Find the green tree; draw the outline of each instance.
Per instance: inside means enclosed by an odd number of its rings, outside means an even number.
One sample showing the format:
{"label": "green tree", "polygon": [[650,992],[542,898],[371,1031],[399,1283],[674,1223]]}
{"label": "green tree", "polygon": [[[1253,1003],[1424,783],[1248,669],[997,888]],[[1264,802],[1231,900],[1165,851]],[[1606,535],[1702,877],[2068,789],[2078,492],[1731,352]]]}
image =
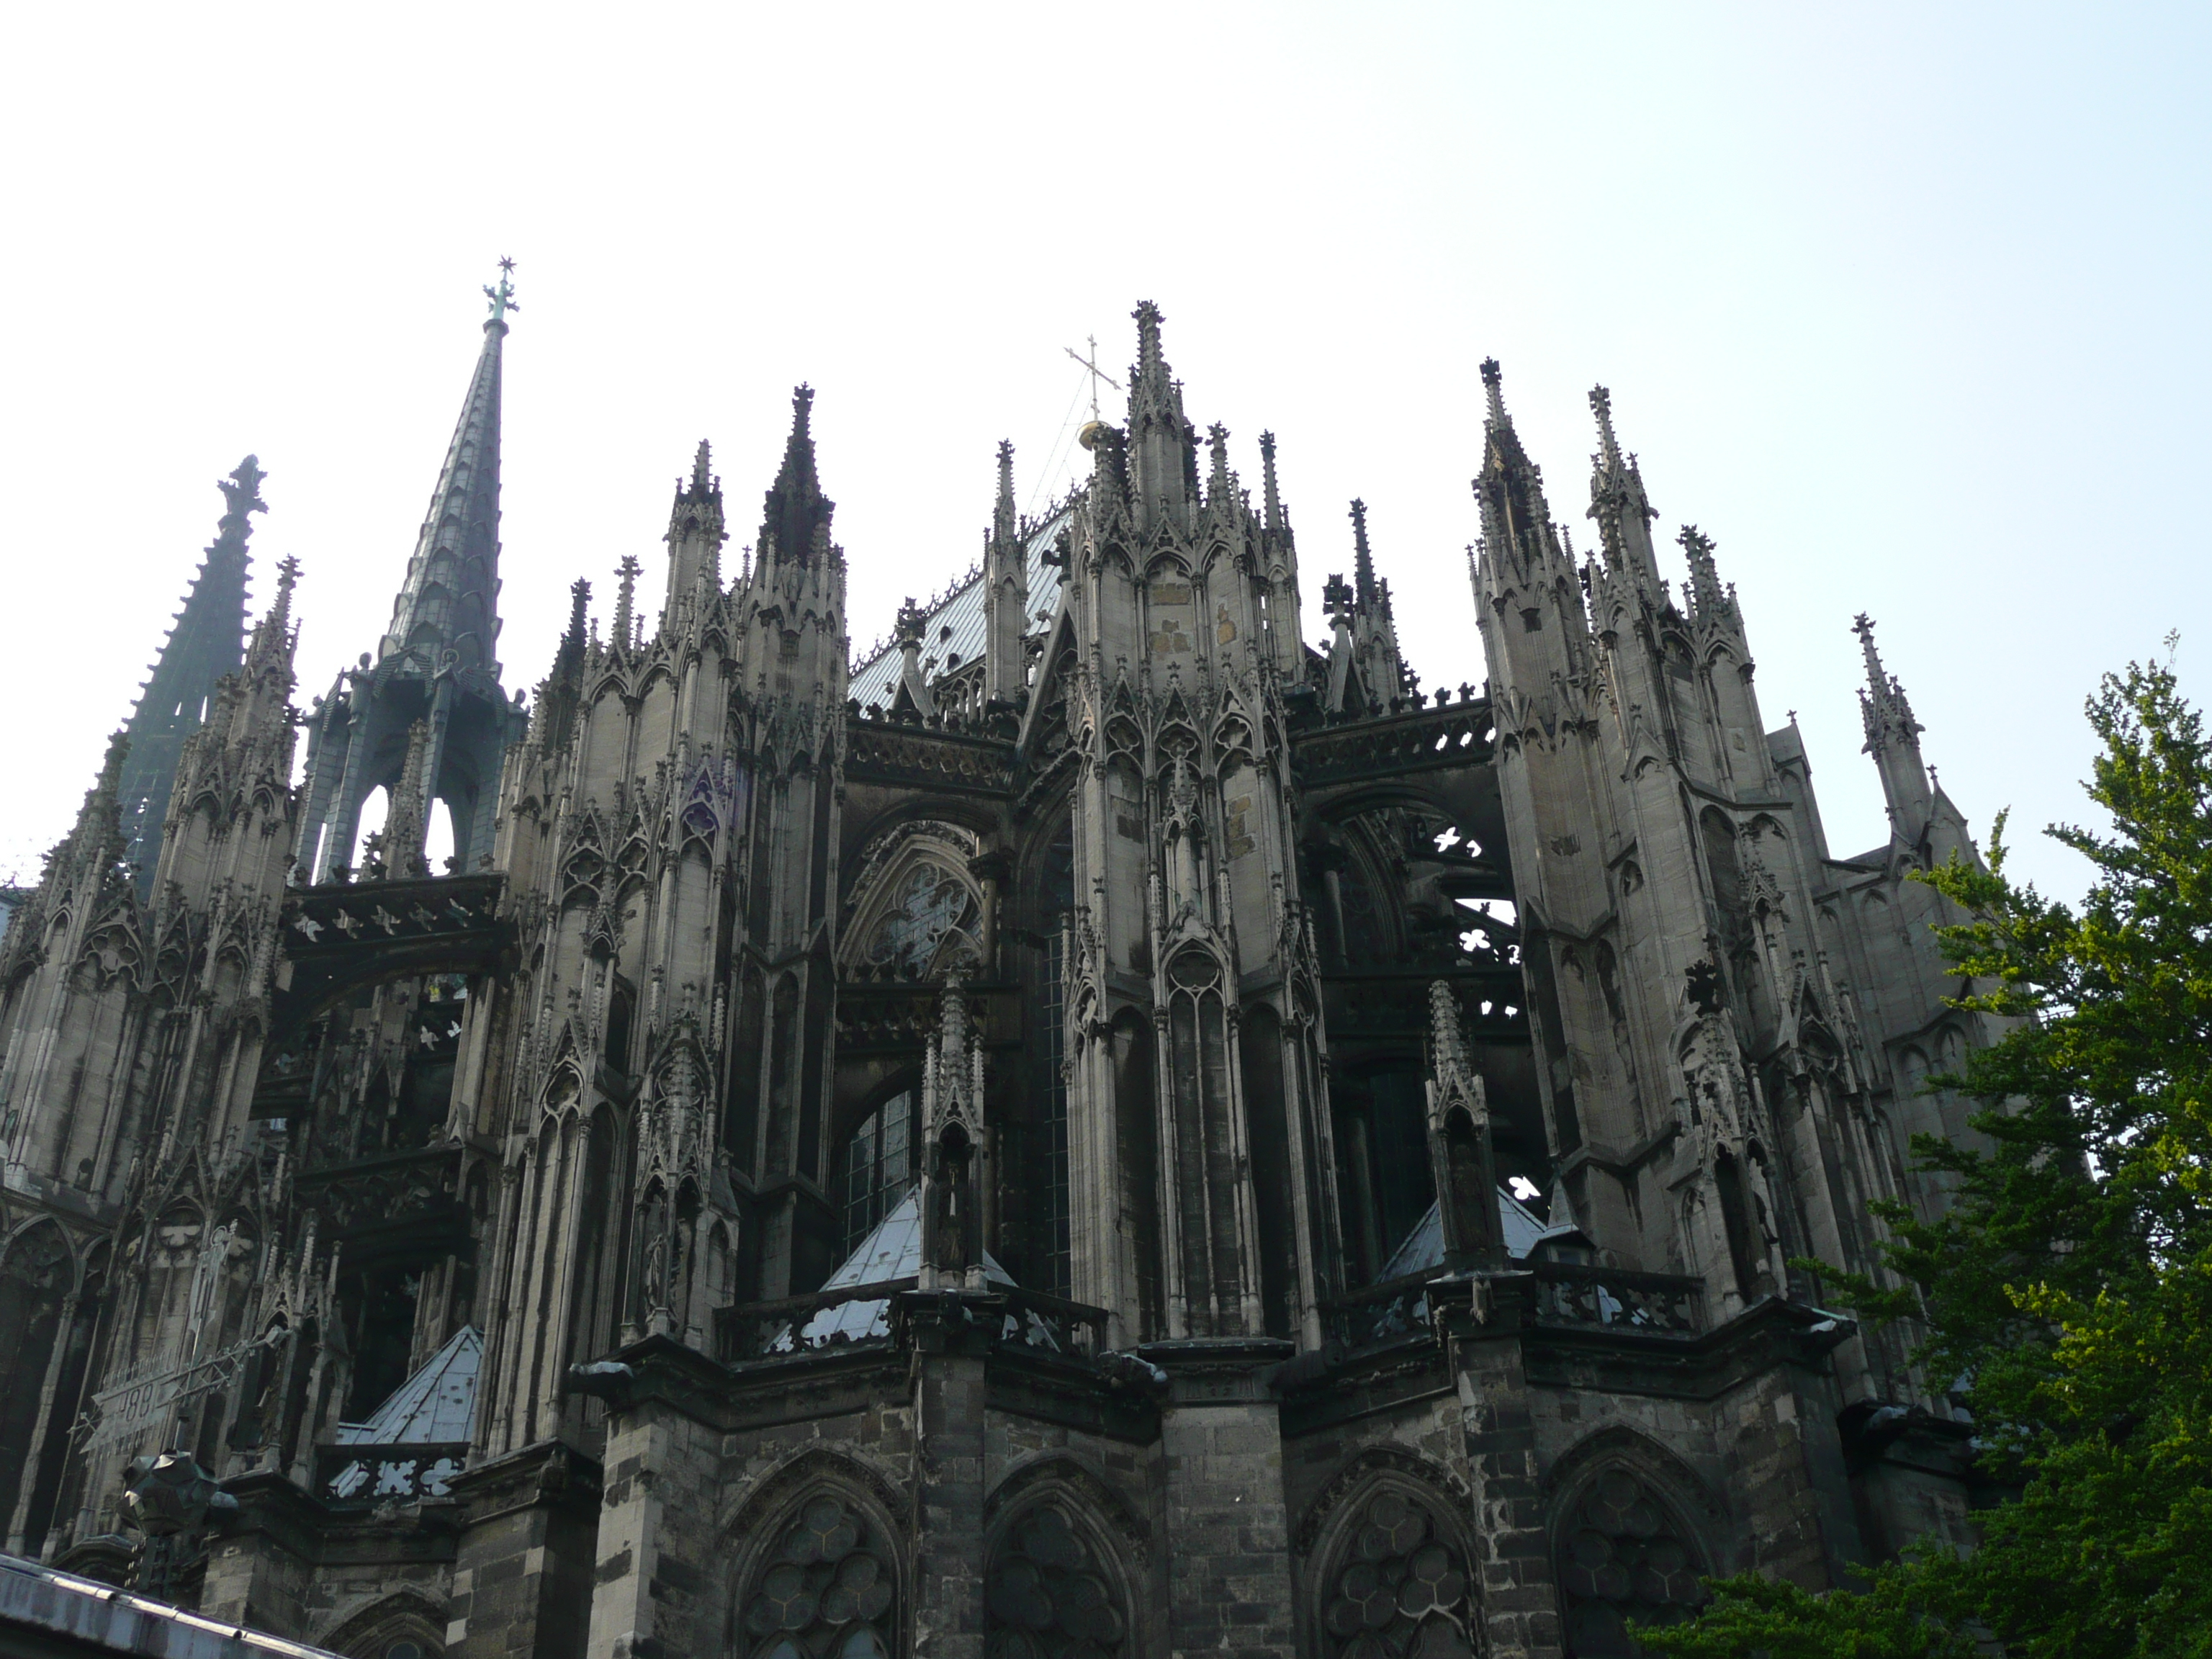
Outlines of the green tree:
{"label": "green tree", "polygon": [[1952,1181],[1954,1205],[1932,1221],[1889,1206],[1887,1262],[1905,1285],[1887,1288],[1820,1268],[1865,1318],[1917,1320],[1928,1376],[1962,1379],[1983,1466],[2019,1495],[1978,1516],[1984,1540],[1970,1556],[1927,1548],[1874,1574],[1865,1589],[1815,1595],[1750,1576],[1714,1583],[1715,1600],[1696,1622],[1641,1635],[1650,1651],[1698,1659],[1772,1655],[1773,1659],[1948,1659],[1993,1636],[2014,1659],[2212,1659],[2212,745],[2166,665],[2106,677],[2087,709],[2101,745],[2087,793],[2111,817],[2111,833],[2061,825],[2047,832],[2090,860],[2095,878],[2078,909],[2047,899],[2008,876],[2000,817],[1985,870],[1955,860],[1923,875],[1968,918],[1940,932],[1965,992],[1954,1004],[2012,1021],[1998,1042],[1970,1054],[1962,1076],[1934,1080],[1973,1097],[1986,1152],[1916,1137],[1914,1160]]}

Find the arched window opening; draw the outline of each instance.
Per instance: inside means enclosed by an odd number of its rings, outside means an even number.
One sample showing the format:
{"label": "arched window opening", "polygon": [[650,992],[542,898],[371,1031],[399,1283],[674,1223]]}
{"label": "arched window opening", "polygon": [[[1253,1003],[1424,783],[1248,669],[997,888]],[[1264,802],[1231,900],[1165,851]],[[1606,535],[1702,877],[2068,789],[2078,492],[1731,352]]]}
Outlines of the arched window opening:
{"label": "arched window opening", "polygon": [[1733,1269],[1739,1293],[1748,1303],[1767,1288],[1762,1252],[1758,1249],[1741,1168],[1733,1156],[1723,1152],[1717,1161],[1714,1173]]}
{"label": "arched window opening", "polygon": [[389,818],[390,798],[388,789],[380,784],[364,800],[359,812],[354,844],[348,853],[347,861],[357,869],[364,861],[364,849],[372,836],[377,837],[379,848]]}
{"label": "arched window opening", "polygon": [[921,1136],[919,1092],[909,1089],[884,1102],[850,1133],[840,1164],[838,1192],[842,1221],[841,1251],[848,1256],[904,1198],[919,1176],[915,1156]]}
{"label": "arched window opening", "polygon": [[739,1614],[756,1659],[887,1659],[894,1646],[896,1566],[890,1548],[859,1510],[826,1491],[806,1500],[756,1572]]}
{"label": "arched window opening", "polygon": [[1116,1574],[1064,1510],[1052,1504],[1042,1504],[1018,1516],[997,1540],[986,1576],[987,1651],[1010,1659],[1115,1659],[1127,1650],[1128,1615]]}
{"label": "arched window opening", "polygon": [[0,1513],[12,1517],[32,1455],[34,1436],[72,1276],[70,1255],[58,1227],[46,1222],[21,1232],[0,1257]]}
{"label": "arched window opening", "polygon": [[448,867],[454,859],[456,846],[453,813],[448,803],[441,797],[432,801],[425,846],[426,866],[433,877],[452,873]]}
{"label": "arched window opening", "polygon": [[1615,1468],[1602,1473],[1567,1513],[1554,1551],[1569,1652],[1577,1659],[1632,1659],[1643,1650],[1626,1632],[1629,1622],[1668,1626],[1688,1618],[1707,1598],[1699,1579],[1707,1570],[1694,1540],[1642,1478],[1627,1468]]}
{"label": "arched window opening", "polygon": [[1360,1283],[1380,1278],[1398,1248],[1421,1222],[1436,1198],[1434,1174],[1426,1139],[1425,1080],[1411,1061],[1380,1067],[1362,1077],[1350,1078],[1334,1096],[1343,1232]]}

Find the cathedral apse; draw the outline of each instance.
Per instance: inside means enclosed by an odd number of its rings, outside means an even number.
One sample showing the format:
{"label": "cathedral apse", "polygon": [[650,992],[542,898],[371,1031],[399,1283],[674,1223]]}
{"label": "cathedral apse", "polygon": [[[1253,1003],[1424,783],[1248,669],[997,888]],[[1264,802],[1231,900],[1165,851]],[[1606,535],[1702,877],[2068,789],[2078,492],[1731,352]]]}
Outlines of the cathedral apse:
{"label": "cathedral apse", "polygon": [[267,475],[248,457],[148,693],[0,945],[0,1506],[10,1553],[356,1659],[1159,1656],[1222,1648],[1332,1659],[1626,1655],[1626,1625],[1693,1610],[1701,1574],[1757,1568],[1817,1587],[1917,1534],[1965,1535],[1966,1425],[1897,1344],[1825,1309],[1807,1257],[1879,1274],[1874,1199],[1941,1205],[1905,1168],[1908,1136],[1959,1126],[1920,1080],[1990,1034],[1936,996],[1938,900],[1910,873],[1974,847],[1919,756],[1920,727],[1863,618],[1866,736],[1891,810],[1888,842],[1846,855],[1826,845],[1797,727],[1761,716],[1746,621],[1707,535],[1665,536],[1597,388],[1586,557],[1575,555],[1487,362],[1466,568],[1480,646],[1427,689],[1400,651],[1388,567],[1358,501],[1302,555],[1287,497],[1296,447],[1193,420],[1154,305],[1139,305],[1126,408],[1084,428],[1088,473],[1040,514],[1016,511],[1016,455],[999,447],[981,560],[860,652],[805,386],[754,523],[732,535],[714,453],[702,442],[673,495],[658,609],[634,560],[573,581],[569,622],[534,688],[509,685],[496,604],[501,581],[569,580],[562,550],[500,544],[501,389],[514,289],[502,274],[429,507],[381,635],[302,708],[292,662],[313,575],[286,562],[273,605],[248,627],[243,575]]}

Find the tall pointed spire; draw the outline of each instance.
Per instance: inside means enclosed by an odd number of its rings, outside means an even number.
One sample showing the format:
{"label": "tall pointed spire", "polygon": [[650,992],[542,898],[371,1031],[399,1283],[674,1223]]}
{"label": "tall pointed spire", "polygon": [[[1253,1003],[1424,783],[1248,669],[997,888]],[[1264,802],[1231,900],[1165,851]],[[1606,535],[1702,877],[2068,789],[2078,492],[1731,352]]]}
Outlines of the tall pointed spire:
{"label": "tall pointed spire", "polygon": [[1276,465],[1276,438],[1273,431],[1263,431],[1259,437],[1263,465],[1262,474],[1263,526],[1267,532],[1279,536],[1288,531],[1280,501]]}
{"label": "tall pointed spire", "polygon": [[281,653],[289,657],[292,644],[291,603],[301,568],[296,558],[287,556],[277,566],[278,580],[275,601],[254,628],[246,658],[249,664],[268,660]]}
{"label": "tall pointed spire", "polygon": [[1354,497],[1350,505],[1350,515],[1354,527],[1355,550],[1354,595],[1361,609],[1374,609],[1377,604],[1379,593],[1366,523],[1366,510],[1364,500]]}
{"label": "tall pointed spire", "polygon": [[137,866],[141,896],[149,894],[165,817],[184,740],[202,725],[219,681],[242,665],[252,514],[266,512],[258,488],[267,476],[250,454],[219,486],[227,504],[217,530],[125,729],[128,750],[117,786],[127,859]]}
{"label": "tall pointed spire", "polygon": [[345,676],[341,693],[326,707],[310,746],[298,859],[317,882],[353,858],[363,806],[376,788],[397,787],[410,750],[412,724],[428,710],[428,740],[421,765],[424,810],[442,800],[449,810],[458,862],[463,869],[491,844],[497,800],[496,781],[507,748],[523,736],[529,720],[501,690],[497,660],[502,361],[509,314],[517,311],[510,259],[501,259],[500,280],[485,289],[489,312],[476,368],[376,659]]}
{"label": "tall pointed spire", "polygon": [[1656,599],[1661,587],[1649,524],[1657,516],[1649,501],[1634,455],[1623,454],[1613,429],[1609,389],[1597,385],[1588,395],[1598,427],[1600,449],[1593,458],[1590,505],[1586,516],[1596,520],[1607,566]]}
{"label": "tall pointed spire", "polygon": [[542,751],[557,750],[568,744],[581,693],[588,641],[586,612],[592,588],[588,580],[579,579],[571,585],[571,612],[549,674],[540,684],[532,712],[529,741]]}
{"label": "tall pointed spire", "polygon": [[993,537],[994,544],[1001,548],[1010,545],[1018,538],[1018,531],[1013,477],[1013,447],[1010,441],[1001,440],[997,450],[997,487],[994,510]]}
{"label": "tall pointed spire", "polygon": [[1927,821],[1933,795],[1918,741],[1923,726],[1917,722],[1900,683],[1887,672],[1875,646],[1872,620],[1863,612],[1854,621],[1853,630],[1861,641],[1868,684],[1859,693],[1866,738],[1864,751],[1874,757],[1883,784],[1887,807],[1893,827],[1908,842],[1917,840]]}
{"label": "tall pointed spire", "polygon": [[811,434],[811,406],[816,393],[804,383],[793,392],[793,420],[779,475],[765,496],[763,526],[758,544],[759,557],[765,562],[807,562],[817,536],[826,538],[836,504],[823,495],[817,478],[814,443]]}
{"label": "tall pointed spire", "polygon": [[1724,589],[1718,579],[1712,540],[1692,525],[1685,525],[1677,539],[1686,552],[1689,570],[1688,590],[1693,615],[1702,620],[1718,620],[1734,609],[1733,589]]}
{"label": "tall pointed spire", "polygon": [[679,479],[666,539],[670,550],[669,576],[662,619],[664,629],[673,623],[680,609],[699,599],[711,599],[720,590],[720,548],[726,538],[720,480],[712,472],[711,450],[707,441],[700,441],[688,485]]}
{"label": "tall pointed spire", "polygon": [[1196,436],[1184,415],[1180,389],[1165,362],[1162,345],[1163,313],[1152,301],[1142,301],[1132,313],[1139,326],[1139,358],[1132,372],[1127,435],[1133,508],[1139,527],[1149,528],[1164,504],[1172,521],[1187,527],[1198,494]]}
{"label": "tall pointed spire", "polygon": [[985,691],[986,699],[1012,708],[1025,699],[1027,667],[1024,638],[1028,625],[1028,551],[1021,536],[1014,493],[1012,445],[1003,440],[997,449],[997,479],[992,528],[987,544],[984,574],[986,617]]}
{"label": "tall pointed spire", "polygon": [[518,310],[511,279],[513,261],[502,259],[501,282],[484,289],[491,302],[482,349],[379,654],[382,659],[406,653],[424,673],[438,672],[450,653],[458,668],[497,680],[499,517],[502,355],[507,313]]}
{"label": "tall pointed spire", "polygon": [[616,650],[629,652],[635,645],[634,605],[635,579],[642,568],[635,557],[626,555],[617,566],[617,592],[611,628],[610,646]]}

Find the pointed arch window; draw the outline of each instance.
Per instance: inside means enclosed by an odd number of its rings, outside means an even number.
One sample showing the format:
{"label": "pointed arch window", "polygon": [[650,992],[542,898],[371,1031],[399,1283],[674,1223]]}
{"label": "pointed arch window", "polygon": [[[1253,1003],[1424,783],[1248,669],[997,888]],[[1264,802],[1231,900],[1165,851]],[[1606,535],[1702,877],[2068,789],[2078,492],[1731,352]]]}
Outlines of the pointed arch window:
{"label": "pointed arch window", "polygon": [[1055,1504],[1042,1504],[1018,1517],[1000,1539],[986,1575],[987,1651],[996,1659],[1121,1659],[1127,1651],[1128,1615],[1116,1576],[1080,1528]]}
{"label": "pointed arch window", "polygon": [[860,1511],[833,1493],[823,1492],[808,1499],[791,1520],[744,1600],[741,1618],[756,1659],[889,1659],[895,1622],[895,1571],[890,1549]]}
{"label": "pointed arch window", "polygon": [[1707,1598],[1699,1579],[1706,1569],[1694,1539],[1642,1477],[1626,1468],[1614,1467],[1601,1473],[1573,1504],[1559,1534],[1557,1563],[1569,1652],[1580,1659],[1627,1659],[1643,1650],[1626,1632],[1629,1622],[1665,1626],[1688,1618]]}
{"label": "pointed arch window", "polygon": [[1395,1486],[1385,1486],[1364,1500],[1341,1535],[1334,1569],[1323,1579],[1320,1621],[1326,1636],[1325,1650],[1337,1659],[1470,1659],[1474,1649],[1474,1587],[1461,1544],[1424,1504]]}

